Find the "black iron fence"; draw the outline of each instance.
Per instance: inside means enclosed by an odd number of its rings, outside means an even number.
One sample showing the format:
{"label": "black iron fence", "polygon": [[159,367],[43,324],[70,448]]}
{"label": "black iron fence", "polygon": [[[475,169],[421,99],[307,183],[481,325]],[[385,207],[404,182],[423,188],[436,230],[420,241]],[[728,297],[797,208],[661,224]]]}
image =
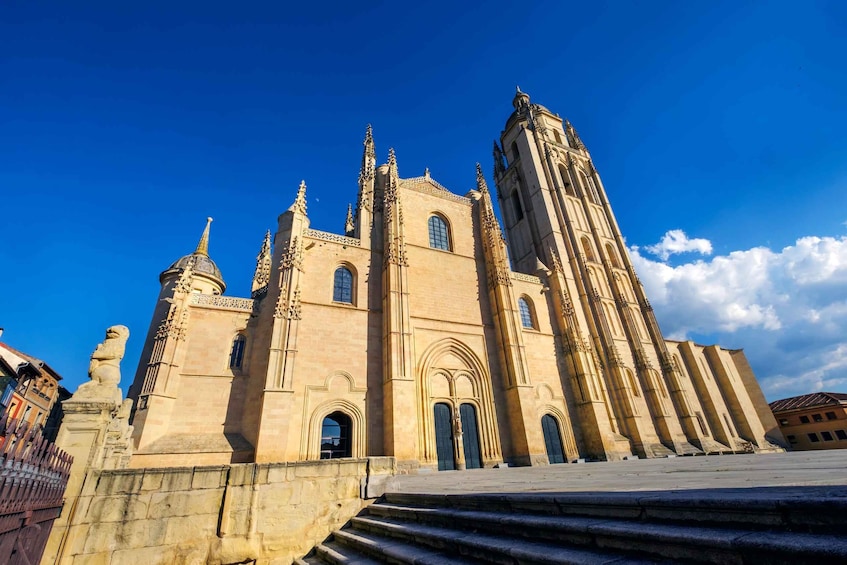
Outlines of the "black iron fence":
{"label": "black iron fence", "polygon": [[40,562],[53,522],[60,514],[73,458],[45,438],[37,426],[30,426],[4,415],[0,420],[0,563],[34,565]]}

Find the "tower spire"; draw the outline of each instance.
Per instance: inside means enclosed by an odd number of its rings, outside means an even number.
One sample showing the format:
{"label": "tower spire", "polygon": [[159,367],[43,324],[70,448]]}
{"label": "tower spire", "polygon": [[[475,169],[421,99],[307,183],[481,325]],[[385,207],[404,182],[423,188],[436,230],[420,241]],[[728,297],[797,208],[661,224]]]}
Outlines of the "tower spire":
{"label": "tower spire", "polygon": [[355,226],[353,218],[352,208],[352,204],[348,204],[347,214],[346,218],[345,227],[345,233],[349,238],[354,232]]}
{"label": "tower spire", "polygon": [[296,198],[289,211],[298,212],[306,216],[307,211],[306,198],[306,185],[305,180],[301,180]]}
{"label": "tower spire", "polygon": [[269,229],[266,234],[259,253],[257,257],[257,264],[254,274],[251,292],[252,297],[255,298],[266,291],[270,279],[271,269],[271,233]]}
{"label": "tower spire", "polygon": [[210,229],[210,225],[213,220],[211,217],[207,217],[207,222],[198,244],[194,253],[196,255],[202,255],[208,257],[208,249]]}
{"label": "tower spire", "polygon": [[375,146],[372,133],[372,128],[371,124],[368,124],[366,130],[366,135],[363,144],[364,147],[360,172],[360,181],[364,181],[373,178],[376,163]]}

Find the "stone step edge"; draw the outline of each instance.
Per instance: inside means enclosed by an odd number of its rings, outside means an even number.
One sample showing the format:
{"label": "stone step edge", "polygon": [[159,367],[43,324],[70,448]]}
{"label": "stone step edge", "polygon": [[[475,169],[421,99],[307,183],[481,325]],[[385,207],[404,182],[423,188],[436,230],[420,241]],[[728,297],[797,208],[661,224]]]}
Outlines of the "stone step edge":
{"label": "stone step edge", "polygon": [[[601,520],[583,526],[570,521],[574,529],[558,529],[559,537],[504,536],[502,531],[493,532],[486,530],[482,536],[513,542],[543,543],[552,547],[572,547],[591,551],[599,549],[631,552],[673,559],[687,559],[706,562],[727,562],[733,556],[741,555],[754,561],[763,554],[775,555],[800,556],[811,559],[838,559],[847,562],[847,538],[840,536],[820,535],[786,532],[763,532],[689,526],[648,525],[618,520]],[[393,515],[390,519],[363,517],[353,518],[353,527],[367,526],[390,531],[392,535],[430,538],[440,536],[456,538],[456,533],[469,531],[406,521],[397,522]],[[481,528],[505,517],[493,515],[487,522],[477,515],[467,523]],[[451,524],[464,523],[456,517],[449,519]],[[567,535],[568,540],[563,545],[560,540]],[[511,531],[518,534],[517,530],[512,523]],[[556,529],[547,527],[548,532]]]}
{"label": "stone step edge", "polygon": [[519,540],[477,533],[472,533],[420,525],[413,527],[403,524],[367,518],[353,518],[351,528],[336,533],[365,532],[378,537],[421,545],[450,555],[450,560],[444,563],[462,563],[454,556],[461,555],[469,559],[468,563],[486,562],[499,563],[503,562],[505,557],[508,562],[553,564],[562,563],[601,563],[606,564],[643,563],[644,559],[639,556],[635,557],[616,549],[600,548],[571,547],[523,539]]}
{"label": "stone step edge", "polygon": [[[327,563],[341,565],[345,564],[354,565],[379,565],[380,561],[375,560],[364,557],[353,549],[335,540],[333,534],[333,541],[325,542],[315,547],[315,555],[323,563]],[[348,555],[347,552],[355,552],[354,555]]]}
{"label": "stone step edge", "polygon": [[579,493],[514,494],[434,495],[411,493],[386,493],[383,500],[389,503],[420,507],[440,507],[461,510],[497,510],[501,512],[546,515],[606,517],[634,519],[646,522],[654,521],[667,522],[700,522],[706,524],[735,524],[748,526],[752,524],[770,528],[778,527],[801,531],[847,534],[847,489],[842,489],[845,494],[844,498],[813,497],[804,499],[767,497],[759,498],[719,498],[679,496],[640,496],[636,493],[591,494]]}
{"label": "stone step edge", "polygon": [[452,555],[445,554],[437,549],[424,545],[423,547],[416,543],[409,543],[396,537],[380,535],[367,530],[363,531],[355,528],[345,529],[333,532],[335,541],[344,546],[373,558],[379,562],[384,562],[387,557],[391,562],[412,563],[416,565],[441,564],[472,565],[476,561],[468,561]]}

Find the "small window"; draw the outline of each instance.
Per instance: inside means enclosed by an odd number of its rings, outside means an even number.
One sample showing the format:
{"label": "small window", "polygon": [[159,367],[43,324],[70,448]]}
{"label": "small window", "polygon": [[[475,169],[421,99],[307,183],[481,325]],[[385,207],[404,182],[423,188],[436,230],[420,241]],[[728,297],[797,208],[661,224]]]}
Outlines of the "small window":
{"label": "small window", "polygon": [[779,423],[781,426],[785,426],[789,425],[789,420],[787,419],[781,419],[780,418]]}
{"label": "small window", "polygon": [[833,412],[826,412],[825,415],[828,421],[829,420],[836,420],[837,418],[836,414]]}
{"label": "small window", "polygon": [[520,156],[516,142],[512,142],[511,146],[512,158],[512,162],[516,161]]}
{"label": "small window", "polygon": [[576,196],[574,189],[569,180],[569,175],[567,169],[564,164],[559,164],[558,167],[562,182],[562,184],[566,194],[570,196]]}
{"label": "small window", "polygon": [[525,328],[534,329],[535,327],[531,308],[528,302],[525,298],[520,298],[518,302],[522,326]]}
{"label": "small window", "polygon": [[816,433],[808,433],[807,435],[809,439],[812,443],[816,443],[819,442],[819,439]]}
{"label": "small window", "polygon": [[833,437],[831,433],[828,431],[822,431],[821,433],[821,437],[822,437],[824,441],[833,441]]}
{"label": "small window", "polygon": [[819,422],[823,421],[823,419],[822,415],[818,413],[819,414],[813,414],[812,417],[815,422]]}
{"label": "small window", "polygon": [[792,435],[788,435],[787,438],[789,442],[789,443],[793,444],[797,443],[797,441],[796,436]]}
{"label": "small window", "polygon": [[230,358],[230,369],[239,369],[242,367],[246,338],[242,335],[238,335],[233,340]]}
{"label": "small window", "polygon": [[801,423],[810,423],[808,416],[800,416],[799,418]]}
{"label": "small window", "polygon": [[558,144],[561,144],[562,143],[562,139],[558,131],[554,129],[553,131],[555,140]]}
{"label": "small window", "polygon": [[434,215],[428,219],[429,239],[430,247],[436,249],[450,251],[449,234],[446,222],[438,216]]}
{"label": "small window", "polygon": [[334,276],[333,301],[336,302],[352,304],[353,300],[353,276],[351,271],[345,267],[340,267],[336,269]]}
{"label": "small window", "polygon": [[847,440],[847,432],[844,431],[846,430],[837,430],[835,431],[836,437],[840,440]]}

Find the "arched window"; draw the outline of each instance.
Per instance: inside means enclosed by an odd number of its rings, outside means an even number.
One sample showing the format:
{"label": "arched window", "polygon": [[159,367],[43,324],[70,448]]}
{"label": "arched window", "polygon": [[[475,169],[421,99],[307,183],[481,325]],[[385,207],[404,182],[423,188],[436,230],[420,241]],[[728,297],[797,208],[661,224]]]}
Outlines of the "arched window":
{"label": "arched window", "polygon": [[562,139],[558,131],[554,129],[553,131],[555,140],[558,144],[561,144],[562,143]]}
{"label": "arched window", "polygon": [[589,195],[589,199],[595,204],[599,204],[600,202],[599,196],[594,185],[593,180],[588,177],[584,172],[580,170],[580,177],[582,182],[584,186],[585,192]]}
{"label": "arched window", "polygon": [[532,310],[528,300],[522,297],[521,297],[518,302],[522,326],[525,328],[534,329],[535,325]]}
{"label": "arched window", "polygon": [[512,162],[516,161],[520,156],[516,142],[512,142],[511,147],[512,158]]}
{"label": "arched window", "polygon": [[576,196],[574,189],[569,180],[569,175],[567,169],[564,164],[559,164],[558,167],[564,189],[567,195],[572,196]]}
{"label": "arched window", "polygon": [[430,247],[436,249],[450,251],[449,231],[446,222],[440,217],[436,215],[432,215],[428,221],[429,239]]}
{"label": "arched window", "polygon": [[581,238],[581,243],[583,248],[583,252],[586,260],[591,261],[595,261],[594,252],[593,254],[593,249],[587,237]]}
{"label": "arched window", "polygon": [[562,441],[558,423],[553,416],[547,414],[542,417],[542,427],[549,464],[559,464],[565,462]]}
{"label": "arched window", "polygon": [[352,456],[351,430],[352,426],[350,417],[342,412],[337,411],[324,418],[322,425],[320,455],[320,459],[333,459]]}
{"label": "arched window", "polygon": [[611,265],[616,268],[620,268],[620,264],[618,260],[617,255],[614,250],[611,244],[607,243],[605,247],[606,247],[606,254]]}
{"label": "arched window", "polygon": [[351,271],[345,267],[340,267],[336,269],[334,276],[333,301],[338,302],[352,304],[353,302],[353,276]]}
{"label": "arched window", "polygon": [[231,369],[240,369],[242,366],[246,340],[245,336],[239,334],[233,339],[229,365]]}

